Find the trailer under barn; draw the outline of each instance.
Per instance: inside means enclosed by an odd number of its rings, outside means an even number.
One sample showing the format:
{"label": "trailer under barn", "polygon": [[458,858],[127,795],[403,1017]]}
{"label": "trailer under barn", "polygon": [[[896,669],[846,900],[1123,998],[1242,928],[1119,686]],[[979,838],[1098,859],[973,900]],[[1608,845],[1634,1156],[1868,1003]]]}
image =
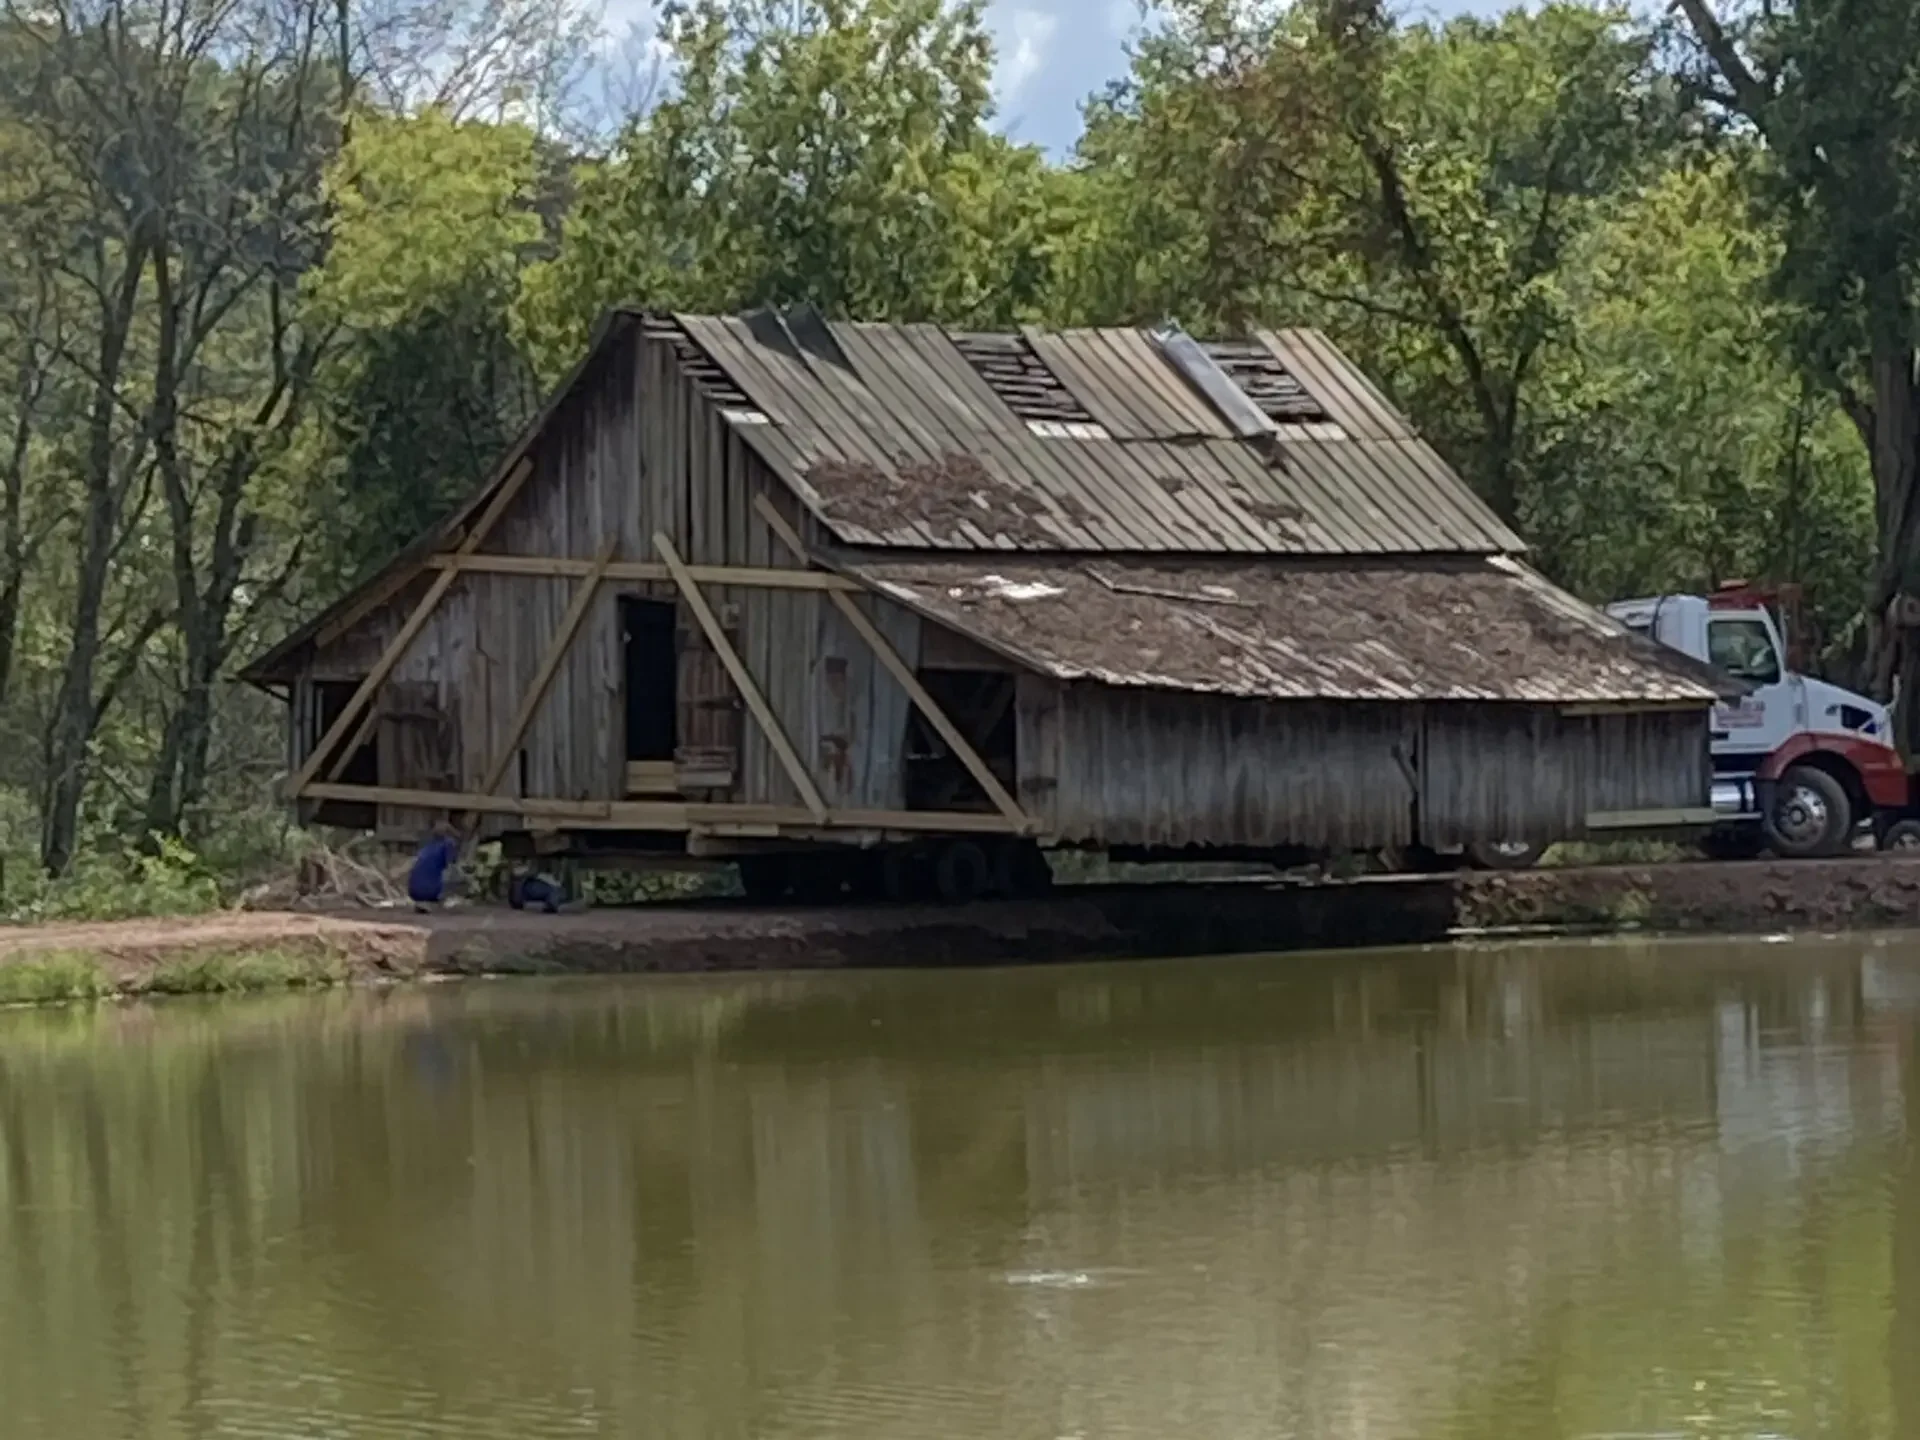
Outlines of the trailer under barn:
{"label": "trailer under barn", "polygon": [[1169,329],[965,334],[930,325],[829,323],[808,312],[724,318],[619,310],[602,318],[585,357],[466,505],[243,672],[289,701],[288,795],[305,819],[409,838],[448,815],[513,845],[602,854],[815,855],[818,874],[853,874],[854,854],[935,858],[950,889],[1020,884],[1041,847],[1288,856],[1338,850],[1555,839],[1697,813],[1708,803],[1708,712],[1723,688],[1711,672],[1640,639],[1527,568],[1522,544],[1323,335],[1293,330],[1210,344]]}

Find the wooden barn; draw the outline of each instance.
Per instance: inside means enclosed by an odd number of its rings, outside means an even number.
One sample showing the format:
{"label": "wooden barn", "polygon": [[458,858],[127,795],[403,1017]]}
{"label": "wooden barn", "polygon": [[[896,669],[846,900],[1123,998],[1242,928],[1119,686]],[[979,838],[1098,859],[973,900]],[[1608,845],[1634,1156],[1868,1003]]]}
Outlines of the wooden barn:
{"label": "wooden barn", "polygon": [[1168,329],[966,334],[931,325],[830,323],[807,311],[724,318],[619,310],[602,318],[586,355],[477,493],[439,526],[244,672],[290,704],[288,794],[306,820],[410,837],[449,815],[512,845],[582,854],[807,855],[811,874],[851,875],[864,852],[901,874],[928,857],[950,894],[1033,878],[1038,847],[1289,857],[1339,850],[1553,840],[1695,812],[1706,805],[1712,674],[1638,639],[1527,568],[1522,544],[1321,334],[1292,330],[1215,344]]}

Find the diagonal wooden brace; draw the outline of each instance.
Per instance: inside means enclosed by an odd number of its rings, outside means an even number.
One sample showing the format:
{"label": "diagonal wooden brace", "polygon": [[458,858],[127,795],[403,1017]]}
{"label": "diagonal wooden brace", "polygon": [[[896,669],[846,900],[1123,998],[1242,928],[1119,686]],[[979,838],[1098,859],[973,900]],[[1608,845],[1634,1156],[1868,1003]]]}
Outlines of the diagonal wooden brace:
{"label": "diagonal wooden brace", "polygon": [[662,531],[653,536],[654,545],[686,603],[765,735],[808,811],[820,824],[829,823],[827,806],[759,688],[734,649],[669,537]]}
{"label": "diagonal wooden brace", "polygon": [[[832,589],[827,597],[901,686],[1003,816],[1023,829],[1032,828],[1032,822],[972,745],[953,724],[893,646],[846,593]],[[763,494],[755,497],[755,508],[765,522],[801,563],[811,562],[800,536]]]}

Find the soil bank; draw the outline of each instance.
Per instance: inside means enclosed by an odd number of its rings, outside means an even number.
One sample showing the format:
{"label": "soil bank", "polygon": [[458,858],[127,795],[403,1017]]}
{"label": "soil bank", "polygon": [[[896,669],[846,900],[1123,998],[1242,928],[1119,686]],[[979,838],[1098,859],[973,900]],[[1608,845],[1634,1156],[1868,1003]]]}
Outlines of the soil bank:
{"label": "soil bank", "polygon": [[482,974],[660,972],[974,964],[1275,951],[1434,942],[1459,934],[1522,929],[1764,932],[1920,926],[1920,860],[1878,855],[1819,862],[1686,863],[1369,879],[1343,882],[1064,887],[1048,899],[953,908],[906,906],[771,908],[736,903],[668,904],[547,916],[479,905],[423,916],[408,911],[246,912],[203,917],[0,929],[0,968],[56,963],[90,966],[100,979],[94,993],[401,979]]}

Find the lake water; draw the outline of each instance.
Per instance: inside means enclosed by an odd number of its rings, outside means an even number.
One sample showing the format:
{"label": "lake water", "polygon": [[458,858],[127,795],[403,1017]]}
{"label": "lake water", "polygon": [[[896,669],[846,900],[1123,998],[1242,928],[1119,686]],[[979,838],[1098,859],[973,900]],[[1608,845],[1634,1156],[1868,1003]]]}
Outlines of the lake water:
{"label": "lake water", "polygon": [[764,1437],[768,1440],[1484,1440],[1916,1440],[1920,1419],[1920,938],[1810,942],[1627,942],[1003,970],[479,984],[329,996],[0,1014],[0,1438],[210,1437]]}

